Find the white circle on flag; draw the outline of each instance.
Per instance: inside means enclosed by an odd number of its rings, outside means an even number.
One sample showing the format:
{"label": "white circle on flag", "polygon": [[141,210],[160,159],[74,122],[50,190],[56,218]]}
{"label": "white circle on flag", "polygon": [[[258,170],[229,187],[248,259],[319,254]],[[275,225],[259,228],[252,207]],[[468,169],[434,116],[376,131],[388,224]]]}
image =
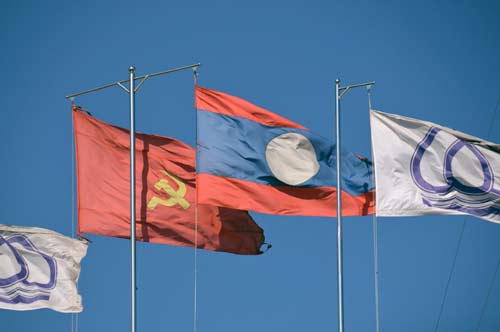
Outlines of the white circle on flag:
{"label": "white circle on flag", "polygon": [[295,133],[286,133],[272,139],[266,146],[266,161],[273,175],[281,181],[289,185],[298,185],[305,182],[317,174],[320,168],[314,147],[308,138],[301,134]]}

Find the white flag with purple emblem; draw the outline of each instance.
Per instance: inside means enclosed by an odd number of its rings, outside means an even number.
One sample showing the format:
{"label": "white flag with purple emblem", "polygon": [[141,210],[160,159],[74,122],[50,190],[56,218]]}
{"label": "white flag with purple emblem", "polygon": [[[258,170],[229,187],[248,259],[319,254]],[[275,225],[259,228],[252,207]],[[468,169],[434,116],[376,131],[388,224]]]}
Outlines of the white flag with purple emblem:
{"label": "white flag with purple emblem", "polygon": [[500,145],[496,144],[429,122],[371,110],[370,116],[375,176],[376,198],[376,215],[381,216],[415,216],[431,214],[468,214],[500,224]]}
{"label": "white flag with purple emblem", "polygon": [[0,308],[14,310],[28,310],[44,308],[48,308],[61,312],[81,312],[83,308],[80,295],[78,293],[76,284],[80,273],[80,261],[85,256],[87,249],[87,242],[71,238],[50,230],[39,228],[0,225]]}

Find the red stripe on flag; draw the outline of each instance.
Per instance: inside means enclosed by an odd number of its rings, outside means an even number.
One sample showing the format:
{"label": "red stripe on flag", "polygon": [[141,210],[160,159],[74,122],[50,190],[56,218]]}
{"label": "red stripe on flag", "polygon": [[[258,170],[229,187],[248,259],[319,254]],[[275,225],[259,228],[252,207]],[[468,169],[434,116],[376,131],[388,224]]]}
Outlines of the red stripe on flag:
{"label": "red stripe on flag", "polygon": [[[336,206],[336,188],[330,187],[318,187],[314,188],[281,186],[271,186],[238,179],[221,177],[208,174],[197,174],[198,188],[207,188],[203,190],[198,190],[198,203],[203,204],[208,204],[220,206],[227,206],[226,202],[231,202],[231,208],[254,211],[263,213],[285,215],[322,216],[328,216],[333,217],[337,215]],[[362,216],[374,213],[374,192],[372,191],[359,196],[354,196],[342,191],[342,216]]]}
{"label": "red stripe on flag", "polygon": [[276,127],[296,128],[307,129],[303,126],[262,108],[251,103],[243,99],[221,92],[197,86],[196,85],[195,102],[196,108],[199,110],[203,110],[230,116],[245,118],[264,125]]}

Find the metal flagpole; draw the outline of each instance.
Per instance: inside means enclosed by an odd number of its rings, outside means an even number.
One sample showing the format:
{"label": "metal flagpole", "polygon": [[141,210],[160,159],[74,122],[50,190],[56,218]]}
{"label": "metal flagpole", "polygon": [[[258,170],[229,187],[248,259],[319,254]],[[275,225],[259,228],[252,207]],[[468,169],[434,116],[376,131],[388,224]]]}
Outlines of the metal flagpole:
{"label": "metal flagpole", "polygon": [[135,81],[135,67],[131,66],[129,69],[129,85],[130,107],[130,226],[131,248],[131,332],[136,332],[136,223],[135,202],[136,198],[135,185],[135,109],[135,89],[134,85]]}
{"label": "metal flagpole", "polygon": [[[375,304],[375,332],[379,332],[379,291],[378,274],[379,276],[378,267],[378,222],[377,218],[376,213],[374,213],[372,222],[373,226],[373,246],[374,250],[373,254],[374,258],[374,282]],[[367,86],[368,107],[369,113],[372,109],[371,96],[371,85]],[[372,171],[372,180],[375,185],[375,177]],[[374,155],[373,150],[373,145],[372,147],[371,152],[372,160]],[[374,199],[376,202],[376,196],[374,192]]]}
{"label": "metal flagpole", "polygon": [[341,165],[340,142],[340,97],[339,93],[340,81],[338,78],[335,83],[336,105],[336,156],[336,162],[337,182],[336,186],[337,200],[337,259],[338,281],[338,316],[339,332],[343,332],[343,283],[342,243],[342,216],[341,193]]}
{"label": "metal flagpole", "polygon": [[[135,66],[129,67],[129,79],[116,82],[104,85],[88,90],[66,96],[67,99],[72,99],[77,96],[83,95],[115,86],[119,86],[129,94],[130,106],[130,227],[131,249],[131,332],[136,332],[136,320],[136,217],[136,212],[135,199],[136,195],[135,180],[135,94],[147,79],[153,77],[168,74],[179,71],[198,67],[202,65],[200,63],[191,65],[154,73],[138,77],[135,77]],[[129,82],[129,88],[125,87],[122,83]],[[141,80],[137,86],[134,85],[136,80]]]}
{"label": "metal flagpole", "polygon": [[337,200],[337,259],[338,281],[338,316],[339,332],[344,332],[343,292],[343,275],[342,248],[343,250],[342,241],[342,215],[341,192],[341,146],[340,142],[341,138],[340,133],[340,99],[352,88],[375,85],[375,82],[370,82],[353,85],[342,87],[340,87],[340,81],[338,78],[335,82],[335,92],[336,102],[335,106],[336,114],[336,162],[337,182],[336,186]]}

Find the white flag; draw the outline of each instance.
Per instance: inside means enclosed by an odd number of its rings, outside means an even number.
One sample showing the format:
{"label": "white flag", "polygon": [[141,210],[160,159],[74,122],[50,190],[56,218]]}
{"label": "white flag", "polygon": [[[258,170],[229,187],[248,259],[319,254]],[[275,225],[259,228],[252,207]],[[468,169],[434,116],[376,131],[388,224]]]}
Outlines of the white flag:
{"label": "white flag", "polygon": [[376,200],[376,215],[381,216],[414,216],[430,214],[468,214],[491,221],[500,223],[500,145],[496,144],[432,123],[387,113],[371,111],[370,116],[375,174]]}
{"label": "white flag", "polygon": [[15,310],[27,310],[43,308],[48,308],[62,312],[82,312],[81,295],[78,294],[76,285],[79,276],[81,259],[85,256],[87,249],[87,242],[67,237],[56,232],[40,228],[0,225],[0,308]]}

